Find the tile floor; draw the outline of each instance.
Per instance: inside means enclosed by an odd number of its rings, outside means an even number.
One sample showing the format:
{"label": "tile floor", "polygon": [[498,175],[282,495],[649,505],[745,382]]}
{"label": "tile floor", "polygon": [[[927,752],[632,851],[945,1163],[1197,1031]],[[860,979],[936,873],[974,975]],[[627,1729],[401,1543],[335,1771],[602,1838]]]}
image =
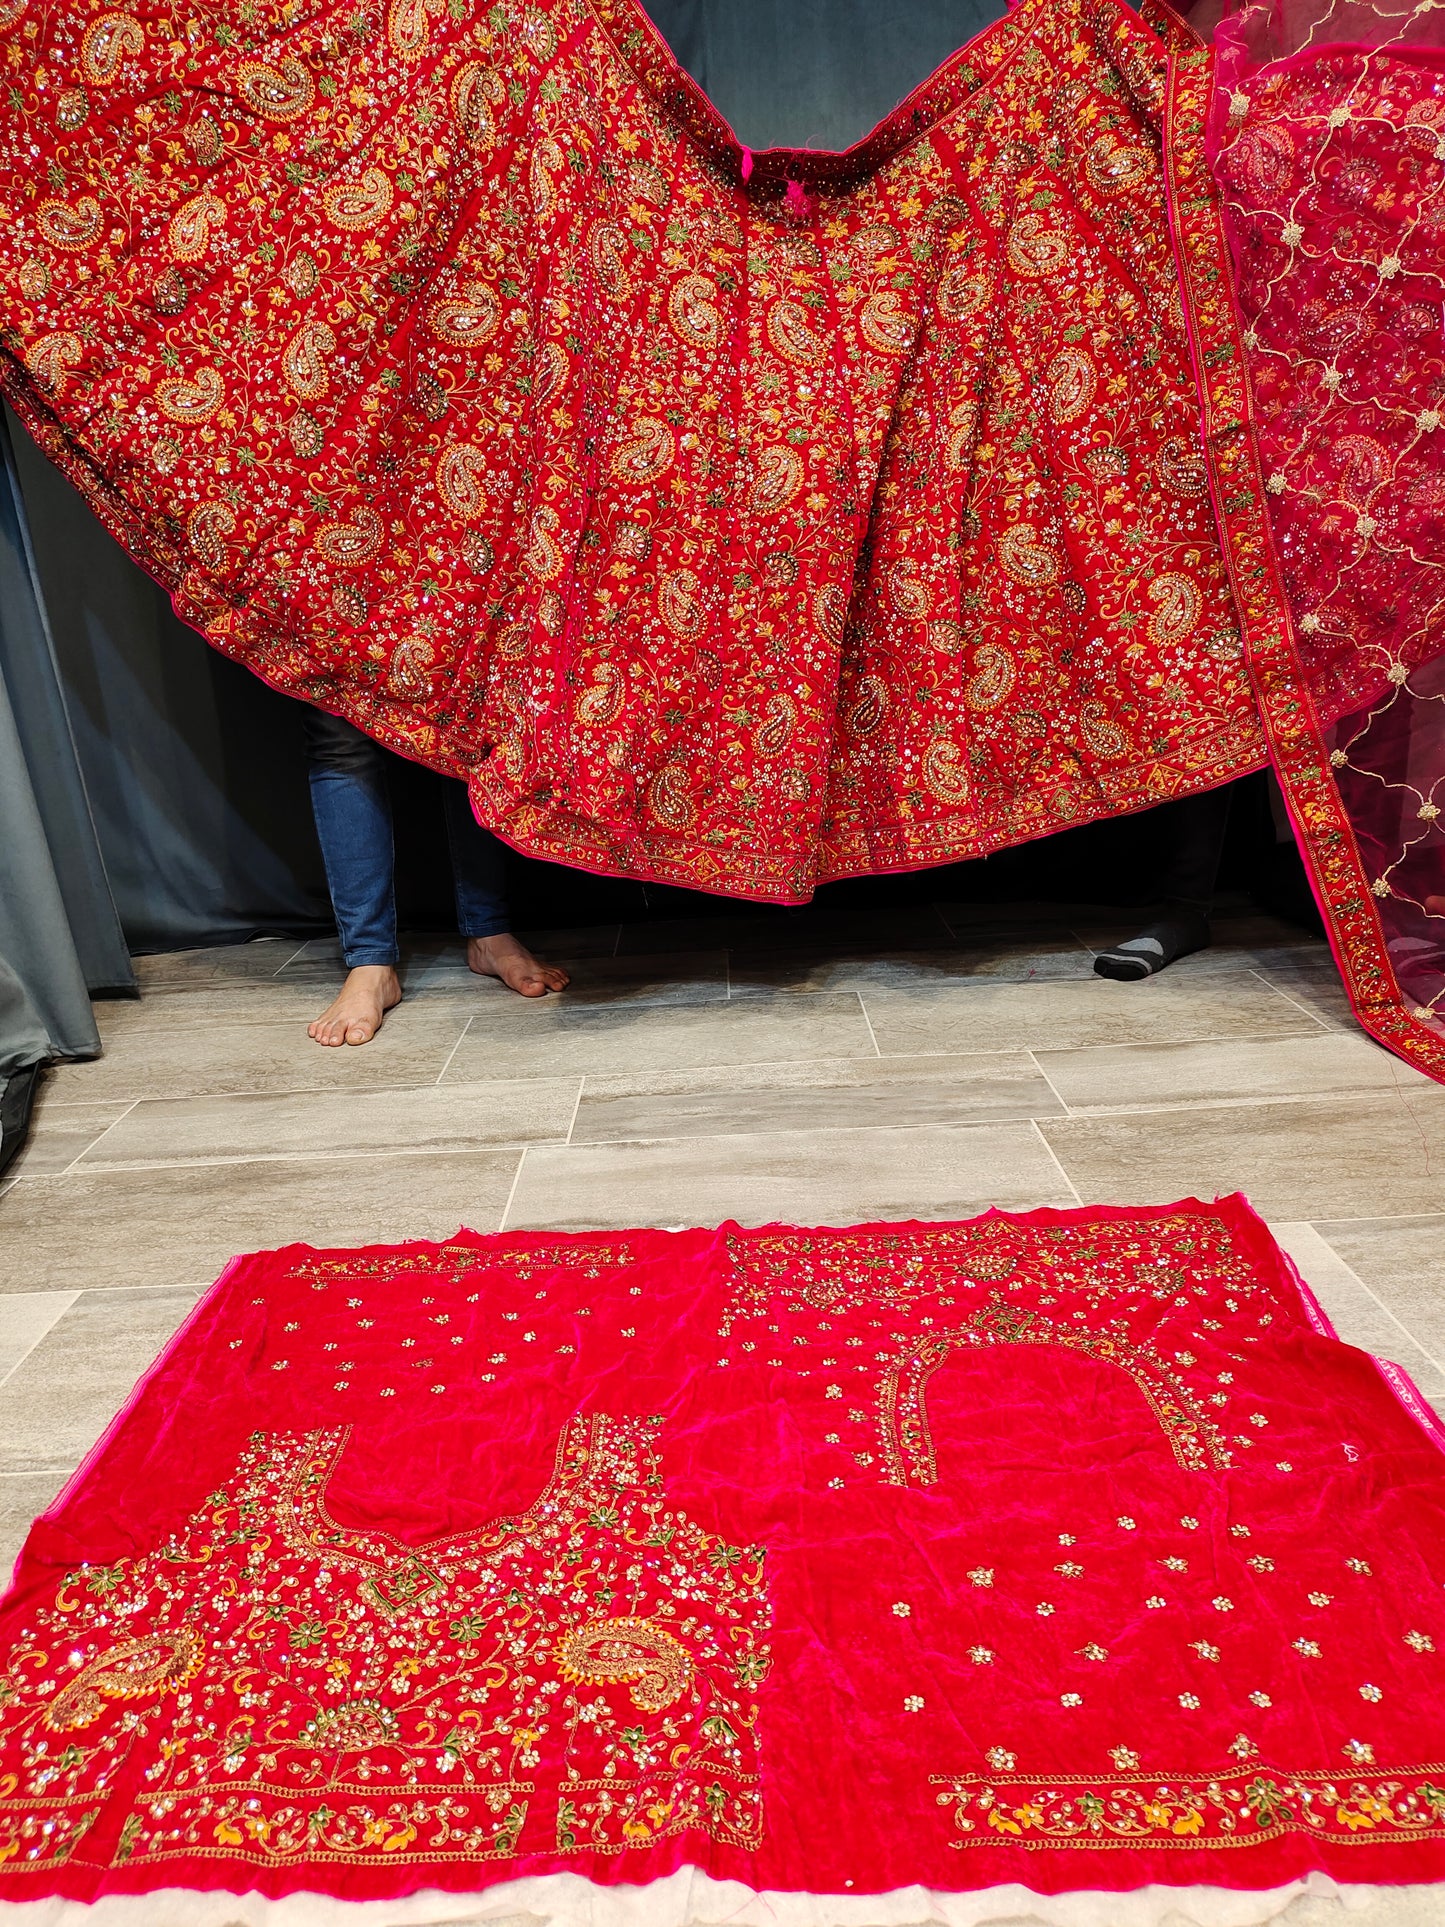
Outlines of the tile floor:
{"label": "tile floor", "polygon": [[406,965],[407,999],[370,1047],[322,1051],[304,1033],[339,973],[334,945],[277,940],[141,960],[142,998],[98,1005],[105,1054],[48,1078],[31,1143],[0,1198],[0,1566],[7,1567],[31,1517],[48,1503],[204,1287],[233,1252],[299,1239],[327,1245],[516,1227],[957,1217],[996,1205],[1148,1202],[1242,1188],[1276,1227],[1347,1337],[1406,1365],[1445,1411],[1445,1092],[1376,1048],[1355,1029],[1323,944],[1257,915],[1224,916],[1215,947],[1141,986],[1095,979],[1089,947],[1118,934],[1118,918],[1096,910],[937,904],[874,913],[725,911],[710,917],[544,933],[537,946],[573,971],[571,992],[533,1005],[466,973],[457,944],[418,940]]}

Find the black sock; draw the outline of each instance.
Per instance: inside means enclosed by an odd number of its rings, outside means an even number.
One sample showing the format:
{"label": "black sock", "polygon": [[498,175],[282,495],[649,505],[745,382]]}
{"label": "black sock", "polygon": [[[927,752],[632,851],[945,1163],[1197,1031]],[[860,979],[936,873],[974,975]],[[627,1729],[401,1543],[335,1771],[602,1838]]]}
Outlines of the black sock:
{"label": "black sock", "polygon": [[1211,940],[1207,909],[1197,904],[1179,902],[1168,905],[1163,916],[1120,944],[1096,955],[1093,970],[1100,976],[1120,980],[1139,980],[1156,974],[1178,958],[1207,946]]}

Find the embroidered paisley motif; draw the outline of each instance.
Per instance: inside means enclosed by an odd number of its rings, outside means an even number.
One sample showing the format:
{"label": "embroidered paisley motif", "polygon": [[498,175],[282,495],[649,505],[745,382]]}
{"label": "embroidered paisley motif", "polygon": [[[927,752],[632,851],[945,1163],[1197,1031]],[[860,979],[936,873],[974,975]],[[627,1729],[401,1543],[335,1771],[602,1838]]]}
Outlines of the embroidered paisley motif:
{"label": "embroidered paisley motif", "polygon": [[190,378],[180,377],[160,382],[156,392],[157,402],[163,413],[172,421],[189,425],[204,423],[214,415],[224,401],[225,391],[221,376],[214,368],[202,364]]}
{"label": "embroidered paisley motif", "polygon": [[1202,598],[1196,585],[1189,577],[1177,572],[1166,572],[1151,582],[1147,592],[1149,601],[1157,607],[1148,624],[1148,633],[1153,641],[1162,646],[1183,642],[1196,628],[1202,609]]}
{"label": "embroidered paisley motif", "polygon": [[615,721],[622,711],[625,695],[625,680],[616,665],[604,662],[593,667],[591,685],[578,695],[574,705],[574,714],[578,723],[587,727],[603,727]]}
{"label": "embroidered paisley motif", "polygon": [[393,652],[389,664],[389,681],[394,691],[406,701],[419,701],[426,695],[431,685],[430,671],[435,660],[435,651],[424,638],[412,637],[400,643]]}
{"label": "embroidered paisley motif", "polygon": [[59,388],[83,359],[84,347],[78,335],[68,331],[60,331],[38,338],[26,351],[26,365],[39,382],[49,389]]}
{"label": "embroidered paisley motif", "polygon": [[176,1691],[193,1679],[202,1665],[205,1649],[200,1635],[190,1627],[180,1627],[120,1643],[89,1662],[51,1702],[44,1713],[44,1725],[61,1732],[91,1725],[106,1711],[107,1702],[156,1698]]}
{"label": "embroidered paisley motif", "polygon": [[562,1676],[572,1682],[596,1685],[626,1683],[634,1704],[644,1712],[658,1713],[678,1699],[690,1688],[695,1668],[686,1647],[669,1632],[649,1619],[625,1617],[595,1620],[564,1635],[555,1652]]}
{"label": "embroidered paisley motif", "polygon": [[530,192],[533,213],[539,223],[547,221],[556,211],[558,200],[556,177],[565,165],[565,155],[555,139],[547,136],[541,139],[533,150],[529,166]]}
{"label": "embroidered paisley motif", "polygon": [[1105,133],[1095,137],[1089,148],[1085,165],[1086,177],[1098,193],[1109,194],[1134,189],[1154,173],[1154,164],[1150,155],[1142,147],[1122,145],[1113,134]]}
{"label": "embroidered paisley motif", "polygon": [[387,174],[377,167],[369,167],[355,180],[334,182],[323,193],[323,204],[328,216],[338,227],[350,232],[362,232],[377,226],[391,210],[395,192]]}
{"label": "embroidered paisley motif", "polygon": [[770,697],[764,711],[762,720],[754,729],[752,741],[759,755],[771,760],[784,753],[792,742],[797,724],[797,708],[792,698],[780,690]]}
{"label": "embroidered paisley motif", "polygon": [[875,353],[886,355],[900,355],[908,350],[913,340],[913,323],[903,309],[901,298],[893,288],[876,290],[865,303],[860,319],[860,331],[865,342]]}
{"label": "embroidered paisley motif", "polygon": [[813,603],[813,615],[823,638],[836,649],[841,647],[845,637],[848,611],[848,598],[844,589],[836,584],[828,584],[817,591]]}
{"label": "embroidered paisley motif", "polygon": [[43,238],[53,246],[68,251],[82,251],[90,248],[99,237],[102,221],[101,207],[93,197],[83,196],[72,206],[60,200],[44,200],[36,210],[36,223]]}
{"label": "embroidered paisley motif", "polygon": [[764,448],[758,458],[756,475],[748,491],[747,504],[750,513],[761,516],[777,515],[789,506],[802,489],[804,478],[803,462],[794,449],[782,444]]}
{"label": "embroidered paisley motif", "polygon": [[949,807],[963,807],[969,801],[970,787],[964,755],[956,743],[945,739],[934,742],[925,753],[923,761],[923,778],[926,787],[935,798]]}
{"label": "embroidered paisley motif", "polygon": [[549,507],[543,506],[534,510],[531,521],[529,542],[523,556],[523,563],[535,577],[544,582],[550,582],[562,573],[564,563],[562,553],[555,538],[559,523],[557,512]]}
{"label": "embroidered paisley motif", "polygon": [[1122,730],[1109,720],[1104,703],[1091,700],[1081,706],[1079,714],[1081,732],[1089,748],[1097,755],[1109,758],[1114,758],[1127,753],[1128,741]]}
{"label": "embroidered paisley motif", "polygon": [[505,92],[499,77],[493,70],[475,62],[462,66],[451,82],[449,100],[453,117],[463,137],[476,146],[487,146],[493,140],[495,131],[491,109],[502,104]]}
{"label": "embroidered paisley motif", "polygon": [[98,86],[112,84],[117,78],[124,63],[140,57],[144,49],[145,37],[140,23],[128,13],[113,11],[103,13],[90,23],[81,38],[81,68],[87,83]]}
{"label": "embroidered paisley motif", "polygon": [[277,121],[292,120],[309,111],[315,101],[315,86],[309,71],[298,58],[287,55],[272,66],[256,61],[243,62],[237,71],[236,87],[243,104],[265,119]]}
{"label": "embroidered paisley motif", "polygon": [[1017,274],[1037,280],[1061,272],[1069,260],[1069,245],[1062,233],[1050,228],[1043,213],[1031,211],[1019,216],[1010,229],[1006,244],[1006,258]]}
{"label": "embroidered paisley motif", "polygon": [[621,229],[610,221],[603,220],[593,224],[588,243],[589,257],[596,280],[605,292],[617,300],[624,300],[630,293],[630,281],[627,271],[627,240]]}
{"label": "embroidered paisley motif", "polygon": [[858,677],[851,701],[845,712],[845,727],[850,735],[860,740],[867,737],[879,728],[891,705],[887,687],[882,678],[872,673]]}
{"label": "embroidered paisley motif", "polygon": [[1008,575],[1020,585],[1031,588],[1045,587],[1057,581],[1061,572],[1058,558],[1054,552],[1043,544],[1034,529],[1025,524],[1013,524],[1002,532],[998,539],[998,552],[1000,563]]}
{"label": "embroidered paisley motif", "polygon": [[636,422],[632,432],[613,452],[609,470],[618,481],[635,488],[650,487],[672,468],[675,457],[675,446],[672,432],[666,423],[658,419],[645,417]]}
{"label": "embroidered paisley motif", "polygon": [[893,608],[899,615],[911,620],[921,620],[927,616],[929,609],[929,595],[926,586],[919,578],[918,564],[912,557],[905,557],[890,565],[886,577],[888,597]]}
{"label": "embroidered paisley motif", "polygon": [[810,325],[807,310],[794,300],[779,300],[769,309],[767,323],[769,338],[777,352],[786,359],[805,366],[819,363],[826,352],[826,344]]}
{"label": "embroidered paisley motif", "polygon": [[477,281],[468,283],[458,294],[440,296],[430,303],[426,311],[427,326],[436,337],[450,346],[483,348],[494,337],[501,322],[501,307],[496,295],[487,284]]}
{"label": "embroidered paisley motif", "polygon": [[353,508],[347,521],[334,523],[322,528],[314,538],[314,548],[328,561],[346,567],[358,567],[371,560],[380,550],[383,533],[381,518],[369,505],[361,504]]}
{"label": "embroidered paisley motif", "polygon": [[214,574],[224,568],[226,557],[225,537],[234,531],[236,524],[235,512],[226,503],[212,502],[201,505],[193,511],[187,522],[187,534],[203,565]]}
{"label": "embroidered paisley motif", "polygon": [[1186,498],[1203,496],[1207,491],[1207,472],[1203,450],[1198,443],[1181,436],[1171,438],[1162,444],[1158,460],[1159,479],[1172,492]]}
{"label": "embroidered paisley motif", "polygon": [[480,517],[487,505],[483,479],[486,457],[481,449],[467,442],[448,446],[438,461],[436,475],[438,489],[446,506],[462,521],[474,521]]}
{"label": "embroidered paisley motif", "polygon": [[1074,421],[1086,411],[1093,400],[1097,386],[1097,376],[1092,362],[1086,354],[1076,348],[1065,348],[1050,361],[1046,373],[1050,386],[1048,405],[1050,420],[1060,425]]}
{"label": "embroidered paisley motif", "polygon": [[966,264],[959,263],[947,271],[940,280],[937,298],[940,315],[945,321],[956,322],[969,319],[983,308],[988,296],[988,282],[984,276],[970,271]]}
{"label": "embroidered paisley motif", "polygon": [[649,804],[654,815],[670,829],[684,832],[695,819],[696,807],[691,795],[687,771],[679,764],[669,764],[657,773],[649,787]]}
{"label": "embroidered paisley motif", "polygon": [[978,646],[974,654],[974,672],[965,687],[965,701],[970,708],[977,710],[993,710],[1008,699],[1016,679],[1016,668],[1012,654],[1000,644],[985,643]]}
{"label": "embroidered paisley motif", "polygon": [[701,274],[691,272],[678,280],[670,290],[667,313],[670,325],[684,344],[710,351],[718,347],[722,334],[721,320],[715,301],[714,284]]}
{"label": "embroidered paisley motif", "polygon": [[196,260],[206,252],[212,238],[212,230],[225,224],[227,216],[225,204],[213,193],[204,191],[185,202],[170,221],[167,236],[171,251],[178,260]]}
{"label": "embroidered paisley motif", "polygon": [[303,325],[288,342],[281,356],[282,374],[288,385],[300,401],[315,401],[324,398],[331,384],[326,360],[336,352],[336,338],[330,327],[323,321],[311,321]]}
{"label": "embroidered paisley motif", "polygon": [[664,621],[674,634],[689,639],[698,634],[702,626],[703,612],[698,580],[694,572],[683,569],[671,572],[663,578],[659,591],[659,608]]}
{"label": "embroidered paisley motif", "polygon": [[387,16],[387,36],[394,51],[404,58],[415,58],[425,51],[429,37],[428,16],[442,11],[438,0],[391,0]]}

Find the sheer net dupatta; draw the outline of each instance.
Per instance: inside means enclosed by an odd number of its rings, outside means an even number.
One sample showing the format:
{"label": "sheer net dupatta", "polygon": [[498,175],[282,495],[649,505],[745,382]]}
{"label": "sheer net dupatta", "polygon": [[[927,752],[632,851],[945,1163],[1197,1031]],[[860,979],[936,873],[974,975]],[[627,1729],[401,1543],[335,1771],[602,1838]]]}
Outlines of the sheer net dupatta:
{"label": "sheer net dupatta", "polygon": [[1195,291],[1196,347],[1207,400],[1217,511],[1228,533],[1256,685],[1275,763],[1358,1017],[1378,1039],[1441,1080],[1445,1075],[1445,603],[1445,6],[1438,0],[1248,0],[1230,12],[1207,0],[1189,18],[1214,47],[1177,56],[1175,168],[1209,170],[1217,238],[1233,270],[1236,336],[1203,311],[1201,221],[1179,197],[1174,210]]}

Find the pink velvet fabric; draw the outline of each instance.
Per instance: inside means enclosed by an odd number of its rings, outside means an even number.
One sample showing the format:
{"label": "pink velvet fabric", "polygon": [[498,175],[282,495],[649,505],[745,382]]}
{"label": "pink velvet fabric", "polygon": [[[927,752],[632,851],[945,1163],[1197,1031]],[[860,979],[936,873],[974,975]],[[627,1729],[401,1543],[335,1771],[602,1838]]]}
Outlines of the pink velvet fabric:
{"label": "pink velvet fabric", "polygon": [[686,1864],[760,1888],[833,1893],[1022,1882],[1045,1891],[1165,1882],[1268,1887],[1315,1866],[1353,1881],[1421,1881],[1445,1870],[1445,1462],[1423,1402],[1411,1413],[1370,1359],[1328,1336],[1258,1219],[1233,1200],[1156,1209],[994,1214],[968,1224],[483,1238],[341,1253],[295,1247],[239,1261],[216,1286],[27,1546],[1,1617],[0,1888],[12,1899],[184,1886],[374,1897],[569,1869],[601,1882],[644,1882]]}

